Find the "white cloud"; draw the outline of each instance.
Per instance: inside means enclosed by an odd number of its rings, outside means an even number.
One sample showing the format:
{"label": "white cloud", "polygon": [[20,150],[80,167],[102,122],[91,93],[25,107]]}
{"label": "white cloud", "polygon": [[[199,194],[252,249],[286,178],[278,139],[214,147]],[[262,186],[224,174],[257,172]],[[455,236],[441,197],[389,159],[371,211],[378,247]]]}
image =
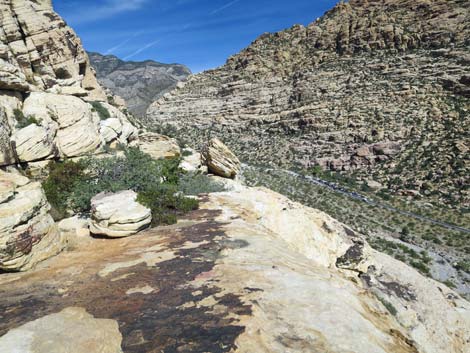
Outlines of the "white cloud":
{"label": "white cloud", "polygon": [[92,22],[112,17],[119,14],[131,11],[139,10],[150,0],[102,0],[93,5],[85,7],[84,9],[82,4],[81,9],[73,13],[67,17],[67,20],[74,24],[81,23]]}
{"label": "white cloud", "polygon": [[234,0],[221,7],[216,9],[209,14],[212,15],[213,15],[230,7],[239,2],[241,0]]}
{"label": "white cloud", "polygon": [[160,42],[160,39],[153,41],[143,46],[137,50],[123,58],[123,60],[128,60],[133,57],[150,48],[154,46]]}
{"label": "white cloud", "polygon": [[128,43],[133,39],[137,37],[142,34],[143,34],[143,31],[139,31],[134,33],[126,39],[121,42],[118,44],[108,49],[104,54],[107,55],[114,53],[117,49],[119,49]]}

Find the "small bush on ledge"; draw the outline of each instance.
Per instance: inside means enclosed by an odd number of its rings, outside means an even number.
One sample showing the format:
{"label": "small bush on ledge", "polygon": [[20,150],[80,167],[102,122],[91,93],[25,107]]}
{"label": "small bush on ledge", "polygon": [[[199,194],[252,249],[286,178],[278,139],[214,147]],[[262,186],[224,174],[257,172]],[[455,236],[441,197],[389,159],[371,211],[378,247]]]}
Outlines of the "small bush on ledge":
{"label": "small bush on ledge", "polygon": [[25,116],[21,110],[19,109],[15,109],[14,112],[14,116],[17,122],[16,127],[16,128],[21,129],[33,124],[40,126],[40,121],[34,116],[33,115]]}
{"label": "small bush on ledge", "polygon": [[90,102],[93,108],[93,111],[97,112],[100,118],[100,120],[106,120],[110,118],[111,118],[111,116],[109,112],[101,103],[97,101]]}
{"label": "small bush on ledge", "polygon": [[181,191],[179,183],[183,174],[179,168],[180,159],[155,161],[149,156],[136,148],[125,149],[123,157],[112,157],[100,159],[89,158],[78,162],[69,161],[59,162],[50,162],[49,167],[50,175],[43,185],[48,199],[54,210],[54,217],[58,220],[66,217],[69,210],[75,213],[89,213],[91,207],[90,202],[93,197],[102,192],[116,192],[124,190],[132,190],[138,193],[138,201],[152,210],[153,220],[153,225],[172,224],[176,222],[177,216],[198,208],[198,200],[185,197]]}

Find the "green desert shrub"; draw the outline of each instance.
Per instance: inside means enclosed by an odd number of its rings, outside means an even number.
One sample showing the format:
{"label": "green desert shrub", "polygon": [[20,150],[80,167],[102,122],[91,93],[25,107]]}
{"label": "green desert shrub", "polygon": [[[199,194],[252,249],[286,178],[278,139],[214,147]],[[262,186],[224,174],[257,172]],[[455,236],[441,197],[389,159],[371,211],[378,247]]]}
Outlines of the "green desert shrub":
{"label": "green desert shrub", "polygon": [[59,220],[65,218],[67,215],[67,211],[70,201],[69,199],[77,184],[86,178],[85,170],[86,168],[86,164],[82,162],[65,161],[63,162],[50,162],[48,166],[49,171],[49,175],[43,184],[43,187],[48,200],[52,207],[51,212],[54,219]]}
{"label": "green desert shrub", "polygon": [[176,223],[177,216],[198,208],[198,200],[186,197],[177,191],[177,186],[172,184],[167,184],[159,187],[148,189],[139,193],[137,201],[152,210],[152,225],[169,224]]}
{"label": "green desert shrub", "polygon": [[195,175],[191,174],[186,174],[181,177],[179,181],[179,190],[186,195],[195,195],[211,193],[216,192],[220,192],[225,191],[225,187],[221,184],[216,182],[212,179],[206,175],[200,174]]}
{"label": "green desert shrub", "polygon": [[93,109],[93,110],[97,112],[101,120],[106,120],[110,118],[111,116],[107,108],[104,107],[101,102],[95,101],[94,101],[90,103],[92,105]]}
{"label": "green desert shrub", "polygon": [[16,126],[19,130],[33,124],[40,125],[40,123],[37,118],[33,115],[25,116],[21,110],[19,109],[14,109],[14,116],[17,122]]}
{"label": "green desert shrub", "polygon": [[198,207],[198,201],[184,196],[178,189],[178,184],[180,179],[179,160],[155,160],[135,147],[124,150],[124,157],[112,157],[99,159],[91,158],[77,162],[66,161],[62,162],[52,162],[49,167],[50,174],[44,185],[48,199],[55,209],[59,210],[56,219],[67,217],[67,209],[77,213],[89,213],[91,206],[91,199],[100,192],[116,192],[124,190],[132,190],[138,193],[138,200],[152,210],[154,225],[163,224],[171,224],[176,222],[176,216],[185,213]]}
{"label": "green desert shrub", "polygon": [[397,310],[390,302],[383,298],[379,297],[378,298],[379,300],[385,307],[390,313],[391,314],[394,316],[397,314]]}

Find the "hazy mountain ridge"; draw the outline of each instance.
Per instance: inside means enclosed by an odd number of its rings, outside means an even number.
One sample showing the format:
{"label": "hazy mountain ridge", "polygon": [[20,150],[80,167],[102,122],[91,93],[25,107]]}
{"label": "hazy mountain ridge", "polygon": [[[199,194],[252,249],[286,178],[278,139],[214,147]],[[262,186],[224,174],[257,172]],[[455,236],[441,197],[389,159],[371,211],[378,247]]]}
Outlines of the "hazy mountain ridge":
{"label": "hazy mountain ridge", "polygon": [[102,85],[108,88],[115,94],[123,98],[126,102],[130,112],[139,117],[144,115],[149,105],[156,99],[175,87],[178,82],[187,78],[192,73],[186,66],[179,64],[165,64],[149,60],[140,62],[132,61],[124,61],[113,55],[102,55],[98,53],[90,52],[89,55],[91,64],[96,71],[98,79]]}

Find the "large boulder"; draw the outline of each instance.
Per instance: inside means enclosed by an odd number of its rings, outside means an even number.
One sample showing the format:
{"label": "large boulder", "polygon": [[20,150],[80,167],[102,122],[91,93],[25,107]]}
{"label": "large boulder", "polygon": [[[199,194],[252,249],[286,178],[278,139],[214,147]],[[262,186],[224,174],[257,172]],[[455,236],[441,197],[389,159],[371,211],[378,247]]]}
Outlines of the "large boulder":
{"label": "large boulder", "polygon": [[152,217],[151,210],[136,202],[137,194],[132,191],[123,191],[116,193],[101,193],[94,197],[91,201],[92,212],[91,216],[90,229],[91,233],[98,235],[102,235],[110,237],[124,237],[133,235],[146,228],[150,225]]}
{"label": "large boulder", "polygon": [[203,148],[202,155],[209,169],[209,171],[216,175],[227,178],[235,178],[240,171],[241,164],[238,158],[231,152],[229,148],[222,143],[219,139],[214,138]]}
{"label": "large boulder", "polygon": [[48,212],[50,208],[40,184],[31,181],[27,178],[20,175],[0,171],[0,270],[11,271],[28,270],[39,262],[57,254],[63,249],[64,245],[52,218]]}
{"label": "large boulder", "polygon": [[119,331],[118,323],[116,321],[107,319],[97,319],[81,308],[69,307],[58,313],[52,314],[30,322],[12,330],[2,337],[0,337],[0,351],[14,353],[63,353],[67,352],[82,353],[122,353],[121,345],[122,337]]}
{"label": "large boulder", "polygon": [[178,158],[181,154],[180,148],[176,140],[172,138],[162,135],[155,133],[150,132],[146,132],[139,136],[139,148],[144,152],[148,154],[155,159],[169,159]]}

